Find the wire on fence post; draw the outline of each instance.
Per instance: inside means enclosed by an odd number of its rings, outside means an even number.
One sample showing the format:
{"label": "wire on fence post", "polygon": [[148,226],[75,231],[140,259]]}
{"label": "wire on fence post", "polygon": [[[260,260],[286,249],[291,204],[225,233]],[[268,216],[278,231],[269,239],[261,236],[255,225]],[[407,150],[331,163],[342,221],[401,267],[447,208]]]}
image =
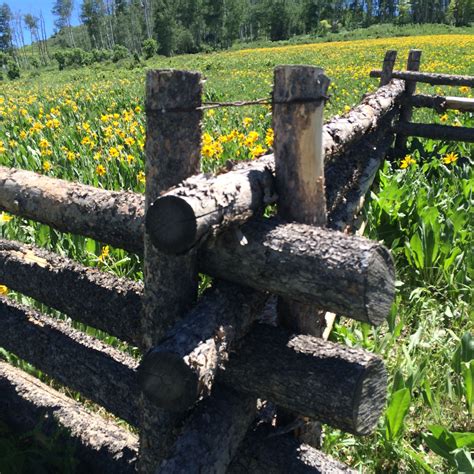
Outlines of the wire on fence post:
{"label": "wire on fence post", "polygon": [[[199,73],[173,70],[148,71],[146,89],[147,129],[146,150],[146,178],[145,211],[156,198],[164,191],[199,171],[202,111],[200,110],[202,93],[202,81]],[[196,262],[196,255],[194,251],[182,256],[169,256],[158,251],[153,245],[147,231],[145,231],[144,274],[144,300],[141,320],[143,344],[144,350],[157,345],[168,329],[176,322],[184,316],[194,303],[197,297],[198,277]],[[138,465],[139,473],[150,474],[167,454],[173,442],[176,431],[175,427],[183,418],[182,412],[174,413],[158,408],[142,394],[141,398],[140,455]],[[174,389],[171,383],[169,389]]]}

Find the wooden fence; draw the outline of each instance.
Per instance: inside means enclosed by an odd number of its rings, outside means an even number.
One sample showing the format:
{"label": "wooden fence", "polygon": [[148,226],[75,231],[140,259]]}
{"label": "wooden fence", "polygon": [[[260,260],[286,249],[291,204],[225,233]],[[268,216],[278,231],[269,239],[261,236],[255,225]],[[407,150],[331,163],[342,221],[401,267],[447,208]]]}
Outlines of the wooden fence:
{"label": "wooden fence", "polygon": [[[84,235],[144,256],[144,285],[107,274],[38,248],[13,241],[0,240],[0,282],[75,319],[138,347],[143,355],[139,365],[135,359],[53,317],[47,316],[7,298],[0,298],[0,345],[137,429],[138,435],[99,415],[5,362],[0,362],[0,417],[15,429],[26,430],[40,424],[45,433],[65,427],[62,441],[75,446],[82,468],[93,472],[230,473],[256,472],[287,473],[351,471],[305,442],[317,444],[318,424],[313,419],[361,436],[373,432],[385,404],[386,374],[382,359],[365,351],[327,342],[327,322],[336,314],[379,326],[384,321],[394,297],[394,269],[389,252],[379,243],[352,235],[363,200],[393,140],[393,123],[402,102],[407,107],[404,81],[383,79],[380,88],[345,115],[323,124],[323,112],[329,81],[321,69],[307,66],[282,66],[275,69],[273,99],[274,154],[235,166],[231,171],[212,177],[199,173],[202,82],[198,73],[168,70],[150,71],[147,76],[146,195],[107,191],[0,166],[0,208],[68,232]],[[197,299],[198,271],[213,276],[213,286]],[[270,203],[277,203],[278,215],[263,219],[262,211]],[[385,71],[395,55],[389,51],[384,64]]]}

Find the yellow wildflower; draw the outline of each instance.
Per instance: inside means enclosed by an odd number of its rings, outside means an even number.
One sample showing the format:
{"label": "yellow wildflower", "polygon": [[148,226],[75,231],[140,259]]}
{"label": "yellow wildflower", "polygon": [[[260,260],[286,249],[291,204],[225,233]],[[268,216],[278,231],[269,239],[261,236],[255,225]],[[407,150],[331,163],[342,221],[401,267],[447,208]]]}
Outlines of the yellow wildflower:
{"label": "yellow wildflower", "polygon": [[8,287],[4,285],[0,285],[0,295],[7,295],[9,290],[8,291]]}
{"label": "yellow wildflower", "polygon": [[264,153],[268,150],[264,149],[260,144],[250,149],[250,153],[253,159],[254,158],[255,158],[264,154]]}
{"label": "yellow wildflower", "polygon": [[23,140],[27,137],[27,133],[23,130],[21,132],[20,130],[19,137]]}
{"label": "yellow wildflower", "polygon": [[265,143],[268,147],[272,147],[274,142],[274,132],[272,128],[269,128],[266,132]]}
{"label": "yellow wildflower", "polygon": [[461,93],[466,94],[468,94],[470,90],[470,88],[466,86],[461,86],[459,89]]}
{"label": "yellow wildflower", "polygon": [[347,113],[351,110],[351,107],[348,105],[347,104],[344,108],[344,112]]}
{"label": "yellow wildflower", "polygon": [[10,148],[14,148],[16,147],[18,143],[15,141],[16,140],[10,139],[8,143],[9,143]]}
{"label": "yellow wildflower", "polygon": [[456,163],[456,162],[458,159],[458,154],[456,154],[452,152],[450,152],[443,157],[443,161],[445,164]]}
{"label": "yellow wildflower", "polygon": [[404,159],[402,161],[400,167],[402,169],[408,168],[411,165],[416,164],[416,160],[411,157],[413,156],[409,155],[406,155]]}
{"label": "yellow wildflower", "polygon": [[75,160],[75,156],[76,156],[74,152],[72,151],[68,151],[67,154],[67,159],[72,162],[73,161]]}
{"label": "yellow wildflower", "polygon": [[124,140],[126,144],[126,145],[131,146],[133,146],[135,143],[135,139],[132,137],[128,137]]}
{"label": "yellow wildflower", "polygon": [[105,260],[109,255],[109,246],[107,245],[102,248],[101,254],[98,258],[99,261],[103,263]]}
{"label": "yellow wildflower", "polygon": [[250,126],[251,123],[252,125],[253,119],[250,117],[246,117],[243,119],[243,123],[244,127],[246,127]]}
{"label": "yellow wildflower", "polygon": [[11,221],[13,217],[10,215],[4,212],[3,211],[0,215],[0,222],[3,223],[7,223]]}
{"label": "yellow wildflower", "polygon": [[112,157],[118,157],[120,153],[118,149],[114,147],[111,147],[109,150],[109,155]]}
{"label": "yellow wildflower", "polygon": [[137,105],[134,110],[136,113],[140,113],[142,109],[141,108],[141,107]]}
{"label": "yellow wildflower", "polygon": [[135,159],[133,155],[129,154],[127,156],[127,160],[130,165],[134,160]]}
{"label": "yellow wildflower", "polygon": [[43,162],[43,169],[45,172],[49,172],[52,168],[52,164],[47,160]]}
{"label": "yellow wildflower", "polygon": [[145,184],[146,180],[145,172],[141,171],[137,174],[137,179],[140,183]]}
{"label": "yellow wildflower", "polygon": [[106,174],[106,170],[104,166],[100,164],[96,166],[96,172],[98,176],[104,176]]}
{"label": "yellow wildflower", "polygon": [[448,116],[449,115],[445,114],[440,117],[440,121],[443,123],[447,122],[448,118]]}
{"label": "yellow wildflower", "polygon": [[209,158],[213,157],[215,152],[214,149],[214,147],[210,144],[204,144],[201,151],[203,156],[205,156]]}
{"label": "yellow wildflower", "polygon": [[247,136],[245,139],[244,144],[249,147],[251,146],[258,140],[259,136],[258,132],[254,131],[251,131]]}

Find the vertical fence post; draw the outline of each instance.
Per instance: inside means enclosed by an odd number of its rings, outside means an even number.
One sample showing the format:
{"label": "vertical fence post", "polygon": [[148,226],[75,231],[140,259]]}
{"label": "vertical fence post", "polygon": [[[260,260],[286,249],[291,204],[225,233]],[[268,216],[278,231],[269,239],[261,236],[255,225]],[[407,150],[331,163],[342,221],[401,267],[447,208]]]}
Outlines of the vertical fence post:
{"label": "vertical fence post", "polygon": [[[146,180],[145,211],[162,192],[199,171],[202,111],[196,109],[201,106],[202,94],[202,85],[200,73],[170,70],[148,71],[146,89],[147,136],[146,141]],[[144,273],[144,300],[141,320],[143,346],[145,350],[157,344],[167,331],[194,303],[197,295],[198,277],[195,251],[176,257],[162,254],[153,246],[147,232],[145,232]],[[183,415],[179,413],[171,413],[157,408],[141,394],[140,456],[138,463],[139,473],[153,473],[156,466],[167,453],[174,438],[177,423],[182,419]]]}
{"label": "vertical fence post", "polygon": [[385,86],[390,82],[392,73],[393,71],[397,56],[397,50],[388,50],[385,55],[382,67],[382,72],[379,87]]}
{"label": "vertical fence post", "polygon": [[[273,110],[273,126],[275,134],[274,150],[276,173],[276,185],[279,198],[278,205],[278,215],[286,220],[318,226],[325,226],[327,222],[326,202],[324,180],[323,131],[323,118],[324,104],[330,81],[319,68],[307,66],[281,66],[276,68],[274,73]],[[281,324],[298,333],[308,334],[322,338],[326,324],[324,312],[313,306],[279,297],[277,306],[278,318]],[[320,446],[320,422],[305,423],[303,430],[299,434],[300,440],[314,446]],[[282,408],[278,408],[278,424],[290,425],[296,417]]]}
{"label": "vertical fence post", "polygon": [[[324,101],[330,82],[321,69],[308,66],[280,66],[275,69],[274,77],[273,110],[273,126],[275,134],[274,152],[275,156],[277,196],[279,196],[278,211],[279,216],[288,221],[320,226],[325,226],[327,221],[324,181],[324,164],[322,136]],[[324,329],[324,317],[312,306],[280,298],[278,304],[279,319],[284,324],[299,333],[321,336]]]}
{"label": "vertical fence post", "polygon": [[[422,51],[412,49],[409,53],[407,64],[407,71],[419,71]],[[407,147],[407,136],[402,134],[398,134],[395,143],[395,149],[398,155],[402,155],[406,153]],[[412,119],[413,107],[409,104],[402,106],[400,113],[400,122],[408,122]],[[416,90],[417,81],[406,81],[405,86],[405,95],[409,96],[414,94]]]}

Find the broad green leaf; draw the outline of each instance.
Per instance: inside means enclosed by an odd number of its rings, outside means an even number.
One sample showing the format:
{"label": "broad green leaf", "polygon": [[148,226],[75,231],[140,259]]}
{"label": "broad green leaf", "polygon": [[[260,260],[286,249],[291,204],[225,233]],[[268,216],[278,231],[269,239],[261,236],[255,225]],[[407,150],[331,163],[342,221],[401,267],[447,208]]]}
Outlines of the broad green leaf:
{"label": "broad green leaf", "polygon": [[[464,389],[465,393],[467,410],[471,416],[474,416],[474,360],[471,360],[469,363],[465,362],[462,363],[462,374],[464,382]],[[474,440],[474,434],[473,437]]]}
{"label": "broad green leaf", "polygon": [[409,389],[405,388],[397,391],[392,395],[386,414],[387,434],[387,439],[394,441],[402,432],[404,418],[408,412],[410,406],[411,398]]}
{"label": "broad green leaf", "polygon": [[409,246],[411,250],[414,257],[415,264],[417,268],[422,269],[424,265],[424,255],[422,241],[417,233],[415,233],[410,240]]}
{"label": "broad green leaf", "polygon": [[465,449],[456,450],[453,454],[454,458],[454,462],[456,466],[457,472],[460,474],[472,474],[474,471],[474,463],[472,459],[471,455],[469,451]]}

